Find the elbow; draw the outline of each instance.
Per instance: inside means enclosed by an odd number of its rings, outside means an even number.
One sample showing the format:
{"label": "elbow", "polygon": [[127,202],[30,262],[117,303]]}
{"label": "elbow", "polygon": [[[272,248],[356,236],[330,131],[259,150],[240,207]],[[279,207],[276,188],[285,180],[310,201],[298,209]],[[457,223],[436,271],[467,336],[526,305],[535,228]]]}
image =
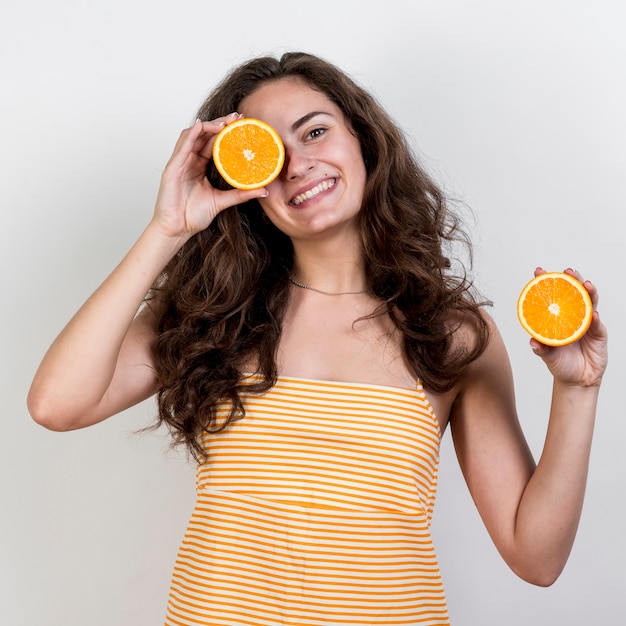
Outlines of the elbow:
{"label": "elbow", "polygon": [[27,399],[27,408],[30,415],[34,422],[43,427],[49,430],[59,432],[65,432],[76,429],[75,421],[71,418],[49,398],[44,394],[39,393],[31,389]]}
{"label": "elbow", "polygon": [[560,575],[560,572],[555,574],[547,573],[542,573],[537,575],[527,576],[519,576],[524,580],[529,583],[536,586],[546,588],[552,586],[556,582]]}
{"label": "elbow", "polygon": [[564,568],[564,564],[553,564],[539,563],[541,564],[530,565],[511,568],[516,575],[527,583],[540,587],[546,588],[552,586],[558,579]]}

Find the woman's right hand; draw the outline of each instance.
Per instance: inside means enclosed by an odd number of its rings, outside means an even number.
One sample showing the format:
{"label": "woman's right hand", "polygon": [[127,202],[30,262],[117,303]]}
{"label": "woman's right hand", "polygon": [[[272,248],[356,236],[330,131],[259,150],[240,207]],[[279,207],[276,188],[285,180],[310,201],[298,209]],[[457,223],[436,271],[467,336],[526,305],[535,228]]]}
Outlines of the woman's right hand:
{"label": "woman's right hand", "polygon": [[212,156],[212,149],[215,137],[224,126],[240,118],[239,114],[235,113],[210,121],[198,121],[192,126],[182,132],[162,175],[153,220],[167,236],[186,239],[208,227],[218,213],[231,206],[267,195],[266,189],[248,190],[231,189],[226,191],[213,188],[206,176],[206,167]]}

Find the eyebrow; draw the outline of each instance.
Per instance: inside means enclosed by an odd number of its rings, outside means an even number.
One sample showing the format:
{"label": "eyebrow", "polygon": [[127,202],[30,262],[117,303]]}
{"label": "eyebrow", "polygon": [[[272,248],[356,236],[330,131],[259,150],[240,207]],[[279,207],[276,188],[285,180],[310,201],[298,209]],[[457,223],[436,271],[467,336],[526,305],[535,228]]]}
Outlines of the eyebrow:
{"label": "eyebrow", "polygon": [[296,131],[310,120],[316,116],[321,115],[330,115],[332,114],[322,111],[313,111],[306,114],[294,122],[291,127],[291,131],[294,132]]}

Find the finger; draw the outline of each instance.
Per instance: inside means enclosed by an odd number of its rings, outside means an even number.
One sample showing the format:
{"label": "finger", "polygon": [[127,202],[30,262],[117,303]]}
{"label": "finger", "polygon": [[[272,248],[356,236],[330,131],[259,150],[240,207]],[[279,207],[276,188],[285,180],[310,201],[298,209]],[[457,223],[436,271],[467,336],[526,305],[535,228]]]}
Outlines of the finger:
{"label": "finger", "polygon": [[608,333],[606,328],[600,318],[598,310],[594,311],[591,324],[587,332],[588,336],[596,340],[606,340]]}
{"label": "finger", "polygon": [[193,150],[195,144],[202,131],[203,122],[197,121],[192,126],[182,131],[176,143],[171,158],[170,156],[169,164],[176,166],[182,165]]}
{"label": "finger", "polygon": [[534,272],[534,275],[535,277],[540,275],[546,273],[546,270],[541,267],[537,267]]}
{"label": "finger", "polygon": [[217,134],[226,125],[240,118],[240,114],[235,112],[225,116],[207,121],[199,119],[190,127],[182,131],[176,144],[174,150],[174,154],[182,151],[187,154],[192,151],[199,153],[201,148],[207,144],[209,138]]}
{"label": "finger", "polygon": [[567,274],[577,279],[578,281],[583,282],[583,279],[581,273],[576,270],[570,267],[569,267],[562,271]]}
{"label": "finger", "polygon": [[228,115],[220,117],[209,121],[198,120],[202,127],[194,146],[194,152],[207,160],[212,158],[213,145],[217,134],[227,125],[243,117],[240,113],[234,112]]}
{"label": "finger", "polygon": [[219,211],[238,204],[242,204],[251,200],[256,199],[264,198],[268,196],[268,191],[264,188],[252,190],[241,190],[237,189],[225,190],[216,190],[216,206]]}
{"label": "finger", "polygon": [[222,127],[225,125],[237,120],[243,118],[243,115],[237,112],[232,112],[227,115],[216,118],[212,120],[204,120],[200,118],[197,120],[205,124],[216,124]]}
{"label": "finger", "polygon": [[580,282],[581,282],[588,292],[591,298],[594,310],[597,308],[598,303],[599,299],[598,292],[594,284],[589,280],[585,280],[579,271],[571,268],[568,268],[563,271],[575,278]]}
{"label": "finger", "polygon": [[590,280],[586,280],[582,283],[590,296],[592,301],[593,309],[596,310],[599,302],[599,294],[597,289],[594,283]]}
{"label": "finger", "polygon": [[193,142],[199,131],[199,125],[197,121],[195,124],[190,127],[183,130],[180,134],[174,146],[173,155],[177,154],[185,144],[189,141],[189,137],[191,136]]}

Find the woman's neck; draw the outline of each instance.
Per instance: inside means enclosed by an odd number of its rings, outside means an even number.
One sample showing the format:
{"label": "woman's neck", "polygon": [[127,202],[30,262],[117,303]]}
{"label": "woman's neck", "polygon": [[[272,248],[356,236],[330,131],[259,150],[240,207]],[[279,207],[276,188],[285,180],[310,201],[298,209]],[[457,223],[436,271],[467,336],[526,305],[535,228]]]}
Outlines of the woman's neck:
{"label": "woman's neck", "polygon": [[344,241],[318,241],[294,242],[294,261],[291,273],[293,279],[299,283],[315,290],[319,290],[331,293],[354,292],[366,290],[368,286],[365,279],[365,271],[360,244]]}

